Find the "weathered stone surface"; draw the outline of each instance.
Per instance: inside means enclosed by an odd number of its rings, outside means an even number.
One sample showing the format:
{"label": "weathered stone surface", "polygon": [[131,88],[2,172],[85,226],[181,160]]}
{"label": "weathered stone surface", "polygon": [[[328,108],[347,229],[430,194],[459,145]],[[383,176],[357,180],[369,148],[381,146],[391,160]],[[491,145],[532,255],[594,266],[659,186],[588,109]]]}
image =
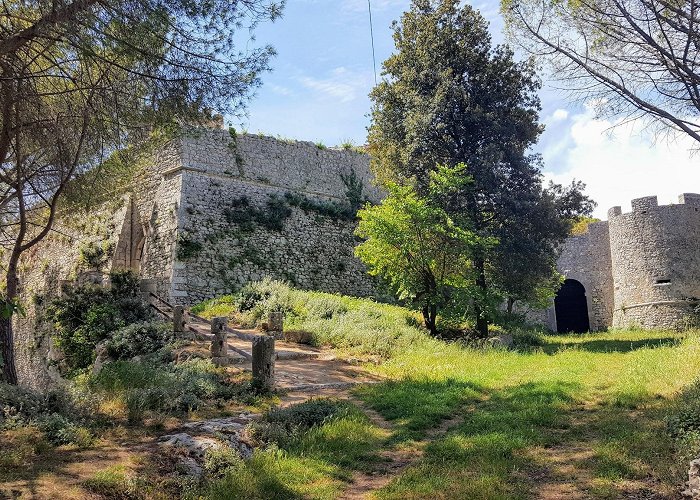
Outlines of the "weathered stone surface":
{"label": "weathered stone surface", "polygon": [[[557,263],[558,270],[567,278],[579,281],[585,288],[591,330],[602,330],[608,327],[672,328],[685,326],[688,317],[700,296],[700,194],[685,193],[679,197],[679,203],[675,205],[659,206],[655,195],[632,200],[633,211],[624,214],[620,207],[613,207],[608,212],[609,220],[590,224],[586,233],[569,238],[564,245]],[[556,315],[553,307],[542,311],[528,311],[527,316],[556,330]]]}
{"label": "weathered stone surface", "polygon": [[275,381],[274,377],[275,367],[275,340],[273,336],[263,335],[252,340],[252,361],[253,383],[259,390],[268,391],[273,389]]}
{"label": "weathered stone surface", "polygon": [[173,311],[173,331],[177,334],[181,336],[186,330],[185,310],[183,306],[174,306]]}
{"label": "weathered stone surface", "polygon": [[223,445],[216,438],[201,436],[193,436],[184,432],[171,435],[162,436],[158,442],[163,446],[168,447],[179,448],[183,450],[192,457],[202,459],[205,455],[207,450],[212,449],[219,448]]}
{"label": "weathered stone surface", "polygon": [[700,459],[696,459],[690,462],[690,466],[688,472],[688,479],[687,488],[683,492],[683,496],[690,499],[696,500],[700,499]]}
{"label": "weathered stone surface", "polygon": [[649,328],[682,326],[700,296],[700,195],[683,194],[678,205],[658,206],[656,197],[645,197],[632,202],[633,212],[617,214],[609,219],[615,306],[612,325],[616,327],[639,326]]}
{"label": "weathered stone surface", "polygon": [[221,358],[227,358],[228,351],[227,336],[226,328],[228,319],[224,317],[220,317],[218,318],[213,318],[211,322],[211,332],[213,335],[213,339],[211,345],[211,351],[212,359]]}
{"label": "weathered stone surface", "polygon": [[509,348],[513,347],[513,335],[507,334],[503,334],[505,335],[500,335],[488,338],[488,342],[492,347],[496,347]]}

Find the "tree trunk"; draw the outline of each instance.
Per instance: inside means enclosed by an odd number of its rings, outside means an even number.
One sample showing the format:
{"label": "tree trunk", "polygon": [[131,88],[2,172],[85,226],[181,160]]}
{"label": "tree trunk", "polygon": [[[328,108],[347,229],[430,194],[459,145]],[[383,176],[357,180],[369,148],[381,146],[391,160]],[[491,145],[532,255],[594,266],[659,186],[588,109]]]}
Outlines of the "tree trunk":
{"label": "tree trunk", "polygon": [[512,314],[513,310],[513,307],[515,303],[515,299],[511,297],[508,297],[507,302],[507,312],[508,314]]}
{"label": "tree trunk", "polygon": [[12,325],[12,319],[14,302],[17,297],[18,281],[16,272],[17,264],[16,259],[11,258],[8,267],[8,271],[6,281],[7,287],[5,299],[10,307],[7,308],[8,314],[0,317],[0,339],[3,367],[3,377],[6,383],[16,385],[18,382],[15,363],[13,330]]}
{"label": "tree trunk", "polygon": [[435,305],[428,305],[424,307],[422,312],[426,328],[429,330],[432,336],[437,336],[437,332],[438,333],[436,324],[437,308]]}
{"label": "tree trunk", "polygon": [[[476,322],[476,333],[479,338],[488,338],[488,321],[484,309],[480,303],[475,304]],[[485,264],[483,259],[475,259],[475,266],[478,273],[476,283],[481,290],[483,296],[486,296],[487,288],[485,270]]]}

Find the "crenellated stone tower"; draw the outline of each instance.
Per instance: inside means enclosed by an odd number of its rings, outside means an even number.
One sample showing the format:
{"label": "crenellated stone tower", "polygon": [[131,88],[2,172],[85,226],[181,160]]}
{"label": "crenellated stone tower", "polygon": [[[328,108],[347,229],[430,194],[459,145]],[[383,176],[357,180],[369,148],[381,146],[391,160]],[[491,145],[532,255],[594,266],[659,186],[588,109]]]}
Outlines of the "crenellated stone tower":
{"label": "crenellated stone tower", "polygon": [[587,319],[590,330],[600,330],[610,327],[620,328],[636,326],[644,328],[665,328],[682,327],[700,300],[700,194],[685,193],[680,196],[678,204],[659,206],[656,195],[632,200],[632,212],[623,213],[620,206],[611,208],[608,213],[608,220],[590,224],[586,233],[568,239],[558,261],[558,268],[567,280],[552,305],[541,318],[553,331],[583,330]]}

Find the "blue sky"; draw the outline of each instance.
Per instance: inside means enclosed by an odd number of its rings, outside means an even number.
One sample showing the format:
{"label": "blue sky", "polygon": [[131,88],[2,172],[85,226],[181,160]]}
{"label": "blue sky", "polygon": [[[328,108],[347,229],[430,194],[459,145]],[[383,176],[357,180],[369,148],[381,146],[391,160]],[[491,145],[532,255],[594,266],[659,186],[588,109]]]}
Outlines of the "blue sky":
{"label": "blue sky", "polygon": [[[231,120],[234,126],[251,132],[324,143],[331,146],[350,140],[357,144],[365,143],[370,101],[367,96],[374,84],[367,0],[288,0],[283,17],[273,24],[262,25],[256,30],[257,44],[272,44],[279,54],[272,62],[273,71],[263,76],[263,85],[249,105],[247,118]],[[616,204],[629,208],[629,201],[635,197],[658,194],[660,203],[673,203],[680,192],[700,192],[700,158],[690,156],[691,141],[682,136],[670,144],[664,143],[654,144],[638,133],[641,127],[636,124],[610,129],[614,122],[598,120],[584,103],[572,104],[543,76],[541,121],[547,126],[536,149],[544,156],[546,178],[567,184],[574,178],[587,182],[588,193],[599,203],[595,215],[604,219],[608,208]],[[377,70],[394,49],[390,25],[410,5],[410,0],[372,0]],[[471,2],[489,21],[494,43],[503,42],[501,21],[497,1]]]}

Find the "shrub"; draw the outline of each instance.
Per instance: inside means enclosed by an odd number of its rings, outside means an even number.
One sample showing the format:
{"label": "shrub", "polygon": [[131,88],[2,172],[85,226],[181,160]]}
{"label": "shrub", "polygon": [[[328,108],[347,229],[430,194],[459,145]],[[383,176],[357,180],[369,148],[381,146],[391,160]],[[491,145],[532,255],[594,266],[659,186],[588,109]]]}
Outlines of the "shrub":
{"label": "shrub", "polygon": [[201,251],[203,247],[202,243],[194,239],[188,235],[181,235],[178,237],[177,244],[176,255],[178,260],[183,261],[188,260],[198,255]]}
{"label": "shrub", "polygon": [[54,300],[47,309],[46,318],[54,323],[53,337],[57,347],[64,353],[67,367],[73,371],[88,367],[93,361],[95,344],[108,338],[111,333],[130,324],[151,319],[151,312],[140,296],[138,277],[129,272],[119,272],[110,274],[112,286],[108,289],[91,285],[67,287],[63,296]]}
{"label": "shrub", "polygon": [[389,358],[396,352],[430,341],[416,314],[400,307],[377,303],[367,299],[360,299],[318,292],[311,292],[293,289],[288,284],[266,278],[259,282],[250,283],[243,287],[237,295],[221,297],[198,305],[193,310],[206,317],[221,316],[235,317],[241,324],[252,327],[260,327],[272,310],[285,312],[285,331],[303,331],[304,341],[317,346],[325,345],[346,350],[356,354],[369,354]]}
{"label": "shrub", "polygon": [[226,379],[226,371],[215,366],[209,360],[195,359],[177,364],[165,364],[147,359],[142,361],[116,361],[105,366],[98,375],[91,377],[88,383],[94,391],[102,394],[108,398],[122,400],[126,407],[128,421],[139,422],[149,413],[160,414],[180,414],[200,408],[205,401],[230,400],[245,394],[247,386],[231,384]]}
{"label": "shrub", "polygon": [[77,425],[66,417],[57,413],[52,413],[38,419],[38,426],[44,433],[48,441],[55,445],[61,445],[74,444],[82,448],[87,447],[92,444],[93,438],[89,430],[84,427]]}
{"label": "shrub", "polygon": [[158,322],[140,322],[129,325],[118,330],[114,333],[108,341],[106,347],[110,356],[116,359],[129,359],[139,355],[153,353],[163,348],[175,341],[175,335],[169,324]]}
{"label": "shrub", "polygon": [[696,381],[694,384],[685,389],[673,406],[666,419],[666,424],[668,432],[673,438],[679,438],[689,433],[696,433],[700,432],[700,381]]}
{"label": "shrub", "polygon": [[44,415],[57,413],[77,417],[83,414],[73,403],[69,394],[62,390],[53,390],[43,393],[8,384],[0,383],[0,428],[8,429],[26,425]]}
{"label": "shrub", "polygon": [[230,472],[234,472],[243,466],[243,461],[237,452],[232,448],[216,448],[207,450],[204,461],[204,469],[210,478],[221,478]]}
{"label": "shrub", "polygon": [[90,445],[92,441],[92,433],[80,424],[94,408],[76,406],[73,396],[63,389],[47,391],[43,393],[6,384],[0,384],[0,429],[11,430],[18,430],[24,428],[36,428],[42,432],[42,438],[55,445],[74,444],[80,447],[85,447]]}
{"label": "shrub", "polygon": [[319,426],[333,419],[347,415],[351,409],[350,403],[324,398],[310,399],[310,400],[284,408],[273,409],[264,414],[261,421],[251,423],[248,429],[252,438],[258,442],[264,444],[275,443],[282,446],[308,429]]}
{"label": "shrub", "polygon": [[521,328],[511,329],[510,333],[513,335],[513,344],[515,348],[522,349],[529,349],[543,346],[546,343],[542,337],[542,332],[537,331],[530,329]]}

